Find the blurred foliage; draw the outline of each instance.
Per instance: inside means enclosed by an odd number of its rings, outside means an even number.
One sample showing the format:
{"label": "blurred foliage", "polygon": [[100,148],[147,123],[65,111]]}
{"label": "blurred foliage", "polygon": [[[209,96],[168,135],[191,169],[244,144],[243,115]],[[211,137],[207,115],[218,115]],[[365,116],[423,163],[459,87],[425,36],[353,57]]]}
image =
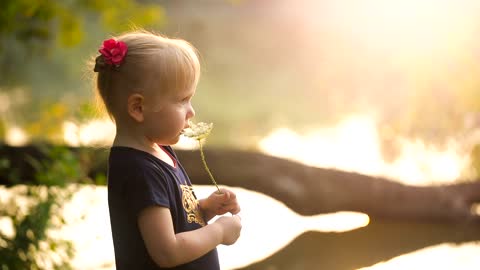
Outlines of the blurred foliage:
{"label": "blurred foliage", "polygon": [[[17,126],[20,122],[32,143],[48,141],[53,143],[64,144],[63,131],[64,120],[70,120],[79,123],[86,122],[99,116],[99,112],[91,102],[86,102],[80,103],[76,106],[70,106],[64,102],[47,101],[43,100],[36,103],[38,109],[36,114],[22,115],[22,120],[17,122]],[[0,139],[4,138],[5,126],[4,122],[0,120]]]}
{"label": "blurred foliage", "polygon": [[[81,42],[86,33],[84,27],[86,19],[97,19],[109,31],[117,32],[126,30],[132,25],[144,26],[146,27],[163,23],[165,15],[163,9],[158,5],[146,1],[138,2],[134,0],[117,0],[101,1],[87,0],[59,1],[3,0],[2,5],[2,11],[0,15],[0,33],[2,40],[13,38],[19,40],[21,44],[31,49],[43,45],[47,48],[53,46],[52,41],[64,46],[74,46]],[[4,47],[0,47],[0,49],[7,49]]]}
{"label": "blurred foliage", "polygon": [[34,58],[44,56],[56,51],[58,47],[67,47],[78,46],[84,39],[89,31],[88,25],[93,23],[100,24],[108,32],[118,32],[127,30],[133,25],[144,27],[158,26],[164,23],[165,17],[164,11],[161,6],[146,1],[138,2],[134,0],[119,0],[99,1],[87,0],[57,1],[3,0],[0,15],[0,73],[2,77],[0,81],[0,86],[21,84],[25,78],[25,70],[18,70],[18,66],[29,65]]}
{"label": "blurred foliage", "polygon": [[99,111],[95,104],[91,102],[83,102],[85,103],[80,103],[80,104],[77,109],[73,112],[73,116],[75,120],[76,119],[80,121],[93,119],[99,116]]}
{"label": "blurred foliage", "polygon": [[71,113],[69,108],[66,104],[60,103],[55,103],[53,104],[47,104],[43,105],[44,107],[40,110],[38,115],[36,115],[35,119],[27,124],[25,130],[26,128],[27,133],[31,136],[33,140],[44,138],[46,137],[55,142],[61,142],[63,138],[62,137],[62,128],[63,120],[70,118]]}
{"label": "blurred foliage", "polygon": [[[13,236],[0,231],[0,245],[1,269],[72,269],[70,262],[74,254],[74,249],[71,242],[50,236],[48,231],[59,229],[65,222],[62,217],[62,207],[71,197],[78,187],[66,184],[81,180],[86,177],[79,160],[68,148],[57,146],[52,147],[40,146],[45,155],[44,159],[38,160],[31,157],[27,159],[35,169],[35,185],[18,185],[11,188],[10,192],[11,196],[8,201],[4,200],[0,206],[0,216],[4,219],[12,222]],[[0,163],[3,170],[10,165],[2,159]]]}
{"label": "blurred foliage", "polygon": [[76,182],[85,178],[85,174],[77,155],[73,153],[70,149],[60,146],[49,147],[45,145],[38,145],[38,146],[44,154],[46,158],[39,160],[31,157],[27,157],[28,162],[31,164],[35,171],[35,180],[38,185],[53,186],[58,186],[63,187],[68,183]]}
{"label": "blurred foliage", "polygon": [[0,119],[0,140],[3,141],[5,137],[6,127],[5,129],[5,124],[3,120],[4,119]]}
{"label": "blurred foliage", "polygon": [[[17,192],[12,192],[16,198],[12,198],[1,207],[0,212],[2,219],[10,220],[13,228],[14,236],[12,237],[0,232],[0,240],[1,244],[0,255],[2,259],[1,265],[2,269],[60,269],[64,270],[72,268],[69,263],[75,253],[71,242],[65,240],[48,237],[48,231],[52,229],[57,229],[62,225],[61,221],[56,223],[51,220],[58,218],[60,214],[59,210],[66,199],[64,194],[58,189],[52,187],[38,186],[23,186],[20,191],[17,185]],[[31,205],[27,210],[23,209],[18,205],[18,201],[26,202],[23,200],[27,200]]]}
{"label": "blurred foliage", "polygon": [[90,80],[90,73],[85,72],[89,58],[96,50],[103,39],[111,33],[118,33],[135,27],[158,28],[166,23],[165,9],[154,1],[116,0],[102,1],[80,0],[67,1],[15,0],[2,1],[0,12],[0,138],[2,141],[7,130],[13,127],[19,127],[26,132],[32,141],[48,141],[56,143],[63,143],[63,121],[68,120],[78,123],[100,116],[92,101],[92,94]]}
{"label": "blurred foliage", "polygon": [[21,182],[20,176],[20,172],[19,168],[14,168],[11,163],[9,157],[3,157],[1,158],[0,159],[0,174],[6,177],[9,181],[10,182],[14,184],[20,184]]}

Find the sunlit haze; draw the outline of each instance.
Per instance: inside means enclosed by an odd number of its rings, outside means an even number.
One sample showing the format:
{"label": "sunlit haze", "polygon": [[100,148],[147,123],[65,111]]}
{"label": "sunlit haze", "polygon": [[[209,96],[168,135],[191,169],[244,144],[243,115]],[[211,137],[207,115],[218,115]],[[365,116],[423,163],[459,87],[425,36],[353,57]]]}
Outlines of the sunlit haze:
{"label": "sunlit haze", "polygon": [[466,147],[453,140],[443,147],[434,146],[420,140],[411,140],[401,137],[395,138],[395,146],[399,149],[398,154],[391,162],[386,161],[382,153],[382,147],[376,125],[372,118],[364,116],[352,116],[345,119],[333,127],[319,128],[305,134],[299,134],[287,128],[281,128],[274,131],[268,136],[259,142],[259,146],[262,151],[268,154],[301,162],[308,165],[320,167],[331,168],[377,176],[385,176],[405,183],[417,185],[452,182],[459,179],[464,171],[468,171],[470,164]]}

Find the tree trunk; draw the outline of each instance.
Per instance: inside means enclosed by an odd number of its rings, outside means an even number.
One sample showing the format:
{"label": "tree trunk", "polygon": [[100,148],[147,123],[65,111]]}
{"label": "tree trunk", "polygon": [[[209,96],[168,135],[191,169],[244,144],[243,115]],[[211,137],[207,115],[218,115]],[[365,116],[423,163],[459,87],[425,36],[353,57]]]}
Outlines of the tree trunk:
{"label": "tree trunk", "polygon": [[[241,187],[261,192],[270,196],[282,202],[295,211],[303,215],[311,215],[341,211],[356,211],[366,213],[372,218],[383,218],[409,220],[478,221],[480,217],[471,211],[473,203],[480,201],[480,181],[449,185],[418,187],[403,184],[379,177],[374,177],[331,169],[318,168],[258,153],[231,150],[209,149],[204,152],[209,166],[219,184]],[[180,161],[186,169],[193,183],[200,184],[210,184],[209,178],[202,166],[198,151],[177,151]]]}
{"label": "tree trunk", "polygon": [[[457,222],[480,221],[479,216],[471,211],[473,204],[480,201],[480,181],[448,185],[419,187],[406,185],[379,177],[374,177],[331,169],[317,168],[259,153],[224,149],[211,149],[205,150],[206,158],[210,168],[219,184],[240,187],[264,193],[284,203],[293,210],[304,215],[311,215],[341,211],[356,211],[368,214],[372,218],[430,221],[453,221]],[[23,183],[33,183],[33,170],[24,159],[27,155],[39,159],[46,158],[36,146],[20,147],[0,146],[0,159],[9,159],[10,169],[0,169],[0,184],[9,185],[16,184],[11,175],[15,175]],[[178,156],[194,184],[211,184],[202,164],[199,151],[178,151]],[[106,161],[108,149],[72,148],[78,154],[90,176],[106,172]]]}

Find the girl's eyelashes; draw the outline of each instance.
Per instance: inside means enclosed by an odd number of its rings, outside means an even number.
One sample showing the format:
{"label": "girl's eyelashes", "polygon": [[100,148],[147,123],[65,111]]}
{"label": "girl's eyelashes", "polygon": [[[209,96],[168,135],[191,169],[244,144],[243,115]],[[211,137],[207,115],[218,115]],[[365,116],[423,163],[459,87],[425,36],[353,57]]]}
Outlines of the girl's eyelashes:
{"label": "girl's eyelashes", "polygon": [[181,100],[184,102],[189,102],[192,98],[192,96],[188,96],[184,98]]}

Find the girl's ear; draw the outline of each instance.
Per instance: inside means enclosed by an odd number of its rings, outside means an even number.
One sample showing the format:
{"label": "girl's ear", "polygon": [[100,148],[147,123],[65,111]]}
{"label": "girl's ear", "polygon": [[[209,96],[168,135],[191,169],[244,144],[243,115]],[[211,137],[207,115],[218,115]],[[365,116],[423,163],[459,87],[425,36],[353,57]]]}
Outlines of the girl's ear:
{"label": "girl's ear", "polygon": [[143,122],[144,118],[144,97],[140,94],[136,93],[131,95],[130,95],[127,100],[127,107],[128,113],[135,121],[139,122]]}

